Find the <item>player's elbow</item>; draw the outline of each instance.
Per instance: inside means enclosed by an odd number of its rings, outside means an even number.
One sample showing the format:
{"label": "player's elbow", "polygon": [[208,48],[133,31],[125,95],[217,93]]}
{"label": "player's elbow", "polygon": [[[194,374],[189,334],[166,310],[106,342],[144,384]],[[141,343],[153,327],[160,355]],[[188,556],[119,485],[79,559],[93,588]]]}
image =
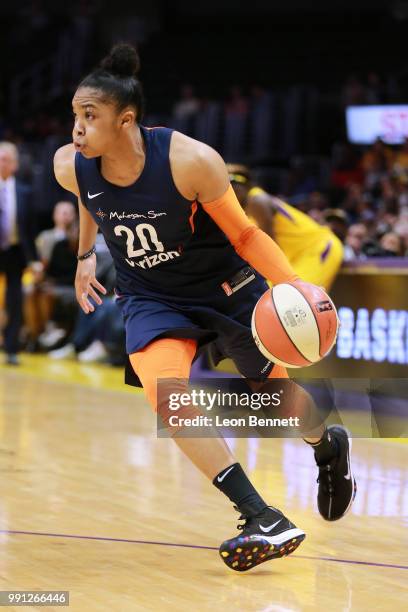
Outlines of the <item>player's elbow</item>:
{"label": "player's elbow", "polygon": [[72,145],[65,145],[57,150],[54,156],[53,164],[55,177],[58,183],[65,189],[78,195],[78,191],[75,177],[74,164],[74,159],[75,151]]}
{"label": "player's elbow", "polygon": [[54,173],[57,181],[61,184],[61,180],[63,180],[64,174],[64,169],[66,157],[63,146],[56,151],[54,156],[53,163]]}
{"label": "player's elbow", "polygon": [[61,161],[61,148],[60,148],[58,149],[57,149],[54,155],[53,162],[54,171],[55,173]]}

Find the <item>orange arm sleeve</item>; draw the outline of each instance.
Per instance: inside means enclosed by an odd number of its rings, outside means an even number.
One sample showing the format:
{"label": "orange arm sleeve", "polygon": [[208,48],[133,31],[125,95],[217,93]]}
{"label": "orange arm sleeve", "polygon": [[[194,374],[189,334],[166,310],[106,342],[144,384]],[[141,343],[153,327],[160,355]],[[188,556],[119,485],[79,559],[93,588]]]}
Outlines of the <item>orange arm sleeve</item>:
{"label": "orange arm sleeve", "polygon": [[285,282],[292,282],[298,279],[286,256],[275,241],[253,224],[249,220],[242,208],[231,185],[222,197],[214,201],[202,204],[204,209],[229,239],[237,253],[263,276],[274,284]]}

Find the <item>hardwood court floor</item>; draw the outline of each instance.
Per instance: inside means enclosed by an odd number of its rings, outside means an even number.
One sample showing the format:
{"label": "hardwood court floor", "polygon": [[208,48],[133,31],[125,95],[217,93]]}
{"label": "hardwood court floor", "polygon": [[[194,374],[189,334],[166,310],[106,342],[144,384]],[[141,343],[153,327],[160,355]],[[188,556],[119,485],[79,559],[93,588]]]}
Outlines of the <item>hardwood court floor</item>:
{"label": "hardwood court floor", "polygon": [[407,550],[408,496],[408,445],[386,440],[355,439],[353,446],[354,469],[358,482],[358,493],[351,513],[337,524],[325,523],[316,512],[316,471],[310,449],[299,440],[229,440],[237,456],[268,501],[282,509],[308,536],[293,556],[262,565],[245,574],[234,573],[219,560],[217,549],[222,540],[236,533],[237,516],[231,505],[182,455],[172,440],[156,439],[155,420],[141,394],[122,387],[122,371],[96,366],[81,366],[73,362],[51,363],[43,357],[26,357],[20,370],[0,367],[0,590],[70,590],[70,611],[208,611],[244,610],[264,612],[329,610],[333,612],[405,609],[408,571]]}

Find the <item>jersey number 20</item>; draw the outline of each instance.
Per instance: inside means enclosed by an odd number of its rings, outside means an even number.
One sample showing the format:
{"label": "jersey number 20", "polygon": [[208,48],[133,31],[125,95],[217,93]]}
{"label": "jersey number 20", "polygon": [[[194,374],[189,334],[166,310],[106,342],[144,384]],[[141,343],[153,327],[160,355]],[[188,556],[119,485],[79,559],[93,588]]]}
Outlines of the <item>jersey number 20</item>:
{"label": "jersey number 20", "polygon": [[126,237],[127,253],[128,258],[142,257],[147,253],[145,252],[151,250],[146,233],[147,233],[151,243],[156,247],[156,251],[160,252],[164,251],[163,243],[159,241],[156,230],[152,225],[144,223],[140,223],[135,228],[136,237],[139,239],[141,248],[135,250],[134,247],[135,236],[131,229],[123,225],[119,225],[115,226],[114,231],[115,235],[119,236],[125,233]]}

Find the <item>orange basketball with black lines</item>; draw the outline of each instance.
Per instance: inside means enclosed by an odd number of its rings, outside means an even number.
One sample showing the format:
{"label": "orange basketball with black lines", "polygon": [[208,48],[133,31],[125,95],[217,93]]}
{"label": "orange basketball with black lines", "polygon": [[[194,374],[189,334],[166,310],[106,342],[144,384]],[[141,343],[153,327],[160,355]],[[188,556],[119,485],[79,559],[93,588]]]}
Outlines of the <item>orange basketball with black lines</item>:
{"label": "orange basketball with black lines", "polygon": [[266,291],[258,301],[254,309],[252,317],[252,333],[257,346],[264,356],[274,363],[290,368],[297,368],[309,366],[319,361],[329,353],[336,341],[339,323],[336,309],[332,301],[323,288],[301,281],[294,283],[281,283]]}

